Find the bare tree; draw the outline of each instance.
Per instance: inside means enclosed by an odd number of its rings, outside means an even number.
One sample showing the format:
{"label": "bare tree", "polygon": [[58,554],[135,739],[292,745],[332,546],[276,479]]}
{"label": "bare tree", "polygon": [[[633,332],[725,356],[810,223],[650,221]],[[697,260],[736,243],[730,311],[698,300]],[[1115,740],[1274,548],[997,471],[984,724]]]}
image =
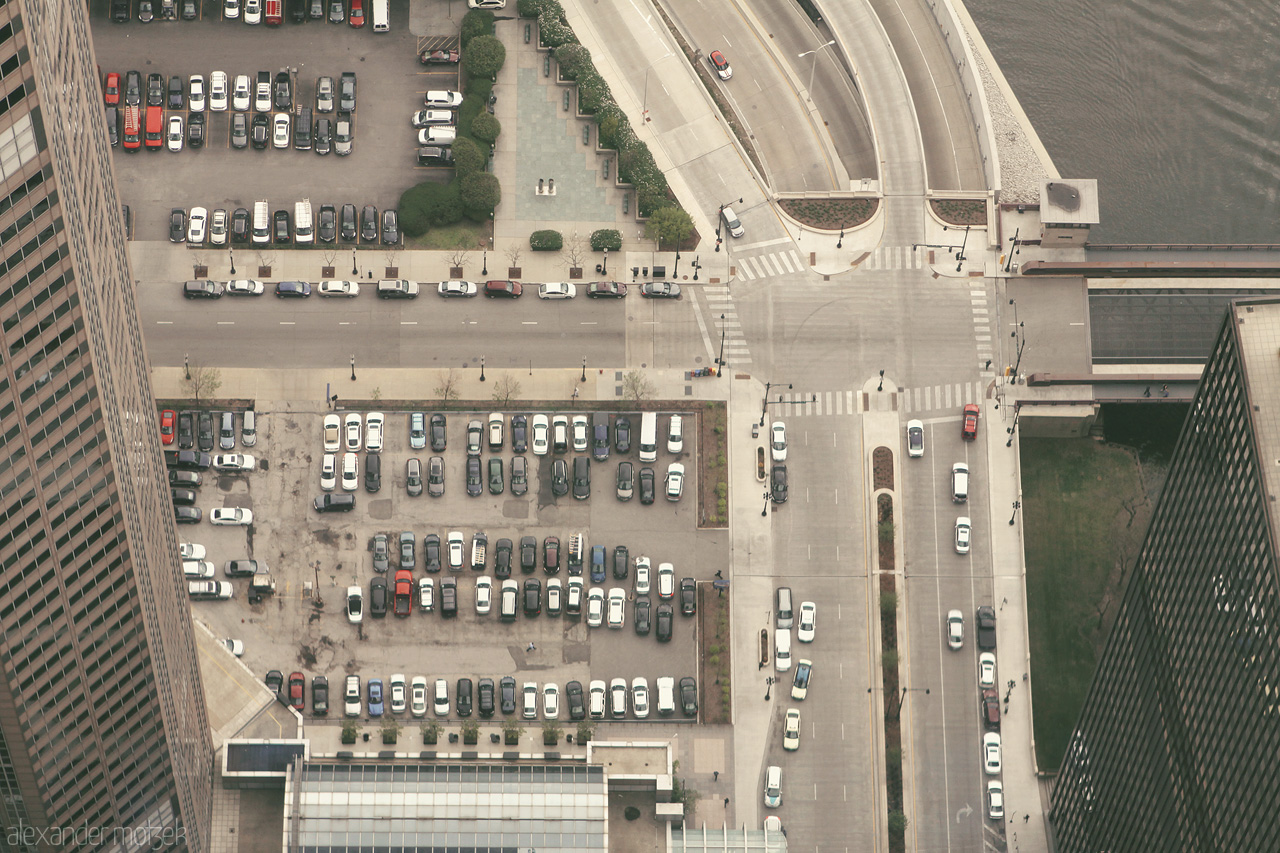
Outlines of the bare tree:
{"label": "bare tree", "polygon": [[322,252],[322,256],[325,266],[331,267],[335,266],[337,253],[335,249],[326,247]]}
{"label": "bare tree", "polygon": [[189,378],[184,378],[184,386],[187,393],[193,397],[196,403],[199,403],[202,397],[207,399],[217,392],[221,386],[221,377],[219,369],[200,365],[189,365]]}
{"label": "bare tree", "polygon": [[500,403],[502,407],[506,407],[513,397],[518,397],[522,390],[522,385],[512,374],[504,373],[495,381],[492,399]]}
{"label": "bare tree", "polygon": [[203,253],[199,252],[195,252],[191,255],[194,266],[206,266],[206,262]]}
{"label": "bare tree", "polygon": [[586,249],[583,240],[575,233],[571,239],[565,243],[563,250],[563,256],[566,260],[570,269],[580,268],[586,255]]}
{"label": "bare tree", "polygon": [[646,375],[638,370],[631,370],[624,374],[623,381],[623,389],[624,397],[636,403],[653,397],[656,393],[656,388]]}
{"label": "bare tree", "polygon": [[446,401],[456,400],[461,396],[458,387],[459,379],[454,368],[440,371],[438,375],[440,384],[433,389],[433,393],[440,399]]}
{"label": "bare tree", "polygon": [[509,267],[520,267],[520,260],[522,256],[522,248],[519,243],[514,243],[503,251],[509,261]]}
{"label": "bare tree", "polygon": [[399,242],[385,247],[386,267],[398,267],[398,261],[403,244]]}
{"label": "bare tree", "polygon": [[471,252],[460,248],[455,248],[447,257],[452,267],[464,267],[469,259]]}

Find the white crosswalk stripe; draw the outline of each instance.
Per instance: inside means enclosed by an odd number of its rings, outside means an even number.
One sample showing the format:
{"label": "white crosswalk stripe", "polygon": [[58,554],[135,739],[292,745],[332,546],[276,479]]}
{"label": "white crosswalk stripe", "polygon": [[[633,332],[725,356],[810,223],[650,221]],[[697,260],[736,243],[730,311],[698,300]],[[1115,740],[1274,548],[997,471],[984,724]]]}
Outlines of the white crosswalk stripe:
{"label": "white crosswalk stripe", "polygon": [[803,271],[807,268],[799,253],[792,247],[781,251],[750,256],[735,255],[732,261],[736,264],[738,275],[744,280],[750,281],[755,279]]}
{"label": "white crosswalk stripe", "polygon": [[[860,392],[851,390],[844,391],[785,392],[771,398],[770,404],[781,417],[848,416],[861,414]],[[904,389],[900,391],[899,409],[906,415],[933,411],[958,414],[963,404],[980,402],[986,386],[985,382],[975,382],[947,384]]]}
{"label": "white crosswalk stripe", "polygon": [[902,389],[899,409],[905,413],[957,410],[965,404],[981,402],[986,386],[986,381],[979,381]]}
{"label": "white crosswalk stripe", "polygon": [[860,266],[864,269],[873,271],[895,269],[923,269],[925,265],[925,254],[919,249],[914,250],[909,246],[878,246],[869,253]]}
{"label": "white crosswalk stripe", "polygon": [[728,287],[724,285],[707,285],[699,289],[706,302],[709,313],[707,324],[708,330],[715,330],[717,338],[722,323],[724,331],[724,358],[730,369],[747,369],[751,362],[750,350],[748,345]]}

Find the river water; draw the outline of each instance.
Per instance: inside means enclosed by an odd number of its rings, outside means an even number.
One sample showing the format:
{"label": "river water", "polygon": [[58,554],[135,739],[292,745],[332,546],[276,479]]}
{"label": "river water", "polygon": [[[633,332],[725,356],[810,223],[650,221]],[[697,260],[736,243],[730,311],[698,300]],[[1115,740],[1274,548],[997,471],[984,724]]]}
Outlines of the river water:
{"label": "river water", "polygon": [[1280,3],[1275,0],[963,0],[1062,177],[1098,179],[1102,224],[1091,233],[1092,242],[1280,243]]}

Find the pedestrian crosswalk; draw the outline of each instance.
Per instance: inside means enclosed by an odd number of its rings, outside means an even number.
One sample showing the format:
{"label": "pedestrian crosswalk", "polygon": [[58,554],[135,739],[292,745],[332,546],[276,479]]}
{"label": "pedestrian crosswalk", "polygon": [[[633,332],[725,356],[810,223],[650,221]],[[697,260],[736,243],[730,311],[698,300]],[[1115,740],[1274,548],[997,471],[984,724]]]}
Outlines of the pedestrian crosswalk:
{"label": "pedestrian crosswalk", "polygon": [[799,253],[793,248],[787,248],[779,251],[752,256],[735,255],[733,259],[739,277],[748,281],[766,277],[806,271],[806,267]]}
{"label": "pedestrian crosswalk", "polygon": [[701,293],[707,304],[708,338],[713,338],[718,346],[721,328],[724,332],[724,359],[730,370],[747,370],[751,364],[751,355],[728,285],[708,285],[701,288]]}
{"label": "pedestrian crosswalk", "polygon": [[925,269],[925,251],[908,246],[878,246],[872,250],[868,254],[859,265],[860,269],[868,271],[877,271],[895,269]]}
{"label": "pedestrian crosswalk", "polygon": [[[848,390],[787,392],[770,398],[771,411],[784,417],[846,416],[860,414],[864,409],[860,391]],[[979,403],[985,391],[986,382],[976,382],[943,384],[898,390],[898,408],[904,414],[918,414],[931,412],[959,414],[960,407],[968,403]]]}

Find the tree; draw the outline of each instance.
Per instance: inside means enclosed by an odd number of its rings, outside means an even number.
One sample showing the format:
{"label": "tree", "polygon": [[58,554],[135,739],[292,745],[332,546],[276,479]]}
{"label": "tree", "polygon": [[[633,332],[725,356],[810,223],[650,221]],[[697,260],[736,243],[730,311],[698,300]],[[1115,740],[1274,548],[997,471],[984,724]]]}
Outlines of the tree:
{"label": "tree", "polygon": [[460,182],[461,201],[465,215],[477,222],[485,221],[501,201],[501,186],[496,176],[486,172],[477,172],[462,178]]}
{"label": "tree", "polygon": [[[467,137],[460,137],[454,143],[452,147],[455,175],[460,178],[483,170],[487,161],[487,156],[475,141]],[[452,196],[456,202],[460,196],[455,182],[448,185],[454,187]],[[459,208],[457,215],[462,215]]]}
{"label": "tree", "polygon": [[341,731],[341,741],[345,744],[352,744],[356,743],[360,732],[356,722],[350,719],[343,720]]}
{"label": "tree", "polygon": [[563,733],[563,729],[553,721],[548,721],[543,724],[543,742],[545,746],[552,746],[558,744],[560,738]]}
{"label": "tree", "polygon": [[518,744],[521,737],[525,731],[524,727],[520,726],[514,719],[508,719],[503,722],[502,730],[503,730],[505,744],[510,745]]}
{"label": "tree", "polygon": [[190,365],[188,370],[189,378],[184,378],[184,386],[188,394],[194,397],[195,402],[199,403],[202,398],[208,399],[220,389],[221,383],[220,369],[201,365]]}
{"label": "tree", "polygon": [[461,396],[457,386],[459,381],[454,369],[450,368],[446,371],[441,371],[438,375],[440,383],[432,390],[436,397],[442,400],[447,401],[457,400]]}
{"label": "tree", "polygon": [[494,35],[479,35],[470,40],[467,50],[462,53],[462,65],[470,75],[490,78],[494,78],[505,62],[505,47]]}
{"label": "tree", "polygon": [[563,252],[565,258],[570,269],[576,269],[580,268],[585,257],[585,245],[582,239],[575,233],[565,246]]}
{"label": "tree", "polygon": [[471,41],[476,37],[484,35],[492,36],[495,32],[494,15],[492,11],[481,9],[472,9],[465,14],[461,23],[460,44],[465,52]]}
{"label": "tree", "polygon": [[381,727],[382,742],[385,744],[393,744],[397,742],[398,736],[402,728],[399,722],[394,717],[386,716]]}
{"label": "tree", "polygon": [[424,744],[435,744],[439,736],[443,731],[443,727],[436,721],[431,721],[422,725],[420,729],[423,738]]}
{"label": "tree", "polygon": [[522,249],[519,244],[513,244],[503,251],[508,258],[510,267],[519,267],[522,254]]}
{"label": "tree", "polygon": [[459,248],[452,251],[447,257],[452,267],[464,267],[469,260],[471,252]]}
{"label": "tree", "polygon": [[580,44],[574,43],[566,43],[555,49],[554,54],[562,78],[572,80],[585,70],[593,68],[589,50]]}
{"label": "tree", "polygon": [[500,403],[503,408],[507,407],[513,397],[518,397],[522,390],[522,384],[509,373],[504,373],[497,378],[494,385],[493,400]]}
{"label": "tree", "polygon": [[595,727],[586,721],[581,721],[578,725],[576,736],[577,743],[584,744],[588,742],[592,739]]}
{"label": "tree", "polygon": [[474,745],[478,742],[479,726],[474,720],[469,720],[462,723],[461,728],[464,743]]}
{"label": "tree", "polygon": [[492,145],[501,134],[501,126],[496,117],[486,111],[478,114],[472,121],[470,127],[470,134],[481,142]]}
{"label": "tree", "polygon": [[459,190],[456,182],[441,184],[433,182],[423,182],[408,189],[402,194],[399,207],[401,223],[407,236],[422,236],[430,226],[439,226],[455,224],[462,218]]}
{"label": "tree", "polygon": [[656,389],[650,380],[640,370],[632,370],[623,375],[623,396],[634,403],[651,398],[656,393]]}
{"label": "tree", "polygon": [[646,236],[658,242],[659,248],[664,244],[678,247],[693,233],[694,227],[691,217],[681,208],[673,206],[661,208],[653,212],[646,226]]}

